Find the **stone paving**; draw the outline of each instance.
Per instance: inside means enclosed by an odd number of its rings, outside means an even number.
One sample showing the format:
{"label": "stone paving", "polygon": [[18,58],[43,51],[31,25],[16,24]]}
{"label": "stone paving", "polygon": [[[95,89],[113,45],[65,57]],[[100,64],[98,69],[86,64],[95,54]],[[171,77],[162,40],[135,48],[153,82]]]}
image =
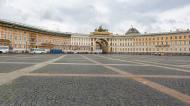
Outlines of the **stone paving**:
{"label": "stone paving", "polygon": [[189,106],[190,104],[190,72],[190,68],[188,64],[190,64],[190,57],[178,57],[180,56],[172,57],[159,56],[121,55],[103,55],[85,54],[81,55],[75,54],[65,55],[0,55],[0,106]]}

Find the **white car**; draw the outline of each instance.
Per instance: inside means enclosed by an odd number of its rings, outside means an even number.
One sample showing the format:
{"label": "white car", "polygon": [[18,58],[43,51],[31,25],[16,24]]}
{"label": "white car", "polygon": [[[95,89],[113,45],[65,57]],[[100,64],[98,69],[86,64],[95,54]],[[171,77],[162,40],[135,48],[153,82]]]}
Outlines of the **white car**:
{"label": "white car", "polygon": [[44,49],[38,48],[34,48],[32,49],[31,49],[30,53],[35,54],[44,54],[48,52]]}
{"label": "white car", "polygon": [[0,53],[8,53],[9,51],[9,47],[7,46],[0,46]]}

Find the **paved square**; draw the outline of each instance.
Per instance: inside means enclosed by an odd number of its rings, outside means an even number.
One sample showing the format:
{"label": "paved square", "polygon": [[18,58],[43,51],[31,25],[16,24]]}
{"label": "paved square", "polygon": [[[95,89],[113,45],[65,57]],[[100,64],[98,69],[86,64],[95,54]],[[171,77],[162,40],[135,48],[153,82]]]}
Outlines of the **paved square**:
{"label": "paved square", "polygon": [[[24,106],[25,105],[30,104],[38,106],[55,106],[53,105],[62,106],[66,106],[70,105],[75,106],[106,106],[110,104],[114,106],[120,105],[127,106],[125,105],[134,106],[138,106],[142,105],[146,106],[147,104],[150,106],[158,106],[158,104],[162,106],[170,106],[168,105],[175,106],[188,106],[180,101],[161,93],[141,84],[129,79],[123,78],[95,78],[63,77],[21,77],[15,81],[10,85],[5,85],[0,88],[0,100],[1,105],[11,105],[11,104]],[[6,90],[6,92],[3,91]]]}
{"label": "paved square", "polygon": [[176,56],[172,57],[160,56],[121,55],[117,54],[100,55],[94,54],[67,54],[65,55],[0,55],[0,106],[128,106],[126,105],[133,106],[189,106],[190,104],[190,57],[182,57]]}
{"label": "paved square", "polygon": [[58,73],[73,74],[117,74],[117,73],[110,70],[102,66],[94,65],[70,65],[62,64],[56,65],[57,64],[53,65],[49,65],[40,69],[39,69],[33,72],[36,73],[56,73],[54,74]]}
{"label": "paved square", "polygon": [[190,79],[173,79],[165,78],[167,79],[155,78],[150,78],[148,79],[158,83],[166,86],[179,91],[185,94],[186,94],[190,95]]}
{"label": "paved square", "polygon": [[186,72],[182,72],[175,70],[162,68],[158,67],[150,66],[113,66],[124,71],[137,75],[190,75],[190,73]]}
{"label": "paved square", "polygon": [[[0,63],[0,73],[7,73],[12,72],[19,69],[31,66],[34,64],[21,64],[23,63],[19,64],[15,64],[5,63]],[[8,66],[8,64],[9,64],[9,65]]]}

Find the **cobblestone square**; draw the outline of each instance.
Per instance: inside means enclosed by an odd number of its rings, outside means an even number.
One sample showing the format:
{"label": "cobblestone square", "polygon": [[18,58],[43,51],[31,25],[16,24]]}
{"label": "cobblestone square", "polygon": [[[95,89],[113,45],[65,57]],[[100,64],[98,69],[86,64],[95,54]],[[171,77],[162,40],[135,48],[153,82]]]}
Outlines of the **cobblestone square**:
{"label": "cobblestone square", "polygon": [[63,55],[0,55],[0,106],[190,106],[190,94],[189,90],[190,74],[189,67],[190,57],[185,56],[180,57],[176,56],[171,57],[149,56],[114,54],[105,55],[99,54],[67,54]]}

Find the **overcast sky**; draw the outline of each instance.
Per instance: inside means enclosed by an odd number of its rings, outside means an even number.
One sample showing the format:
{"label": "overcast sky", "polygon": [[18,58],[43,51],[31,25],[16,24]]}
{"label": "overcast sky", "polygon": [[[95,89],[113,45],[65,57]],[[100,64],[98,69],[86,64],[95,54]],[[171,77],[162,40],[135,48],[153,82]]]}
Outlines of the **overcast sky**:
{"label": "overcast sky", "polygon": [[83,33],[87,33],[91,32],[99,25],[103,25],[107,27],[111,32],[122,34],[126,32],[132,25],[138,29],[141,33],[148,32],[153,32],[168,31],[178,29],[185,29],[190,28],[190,0],[0,0],[0,19],[4,19],[25,24],[52,30],[64,32]]}

